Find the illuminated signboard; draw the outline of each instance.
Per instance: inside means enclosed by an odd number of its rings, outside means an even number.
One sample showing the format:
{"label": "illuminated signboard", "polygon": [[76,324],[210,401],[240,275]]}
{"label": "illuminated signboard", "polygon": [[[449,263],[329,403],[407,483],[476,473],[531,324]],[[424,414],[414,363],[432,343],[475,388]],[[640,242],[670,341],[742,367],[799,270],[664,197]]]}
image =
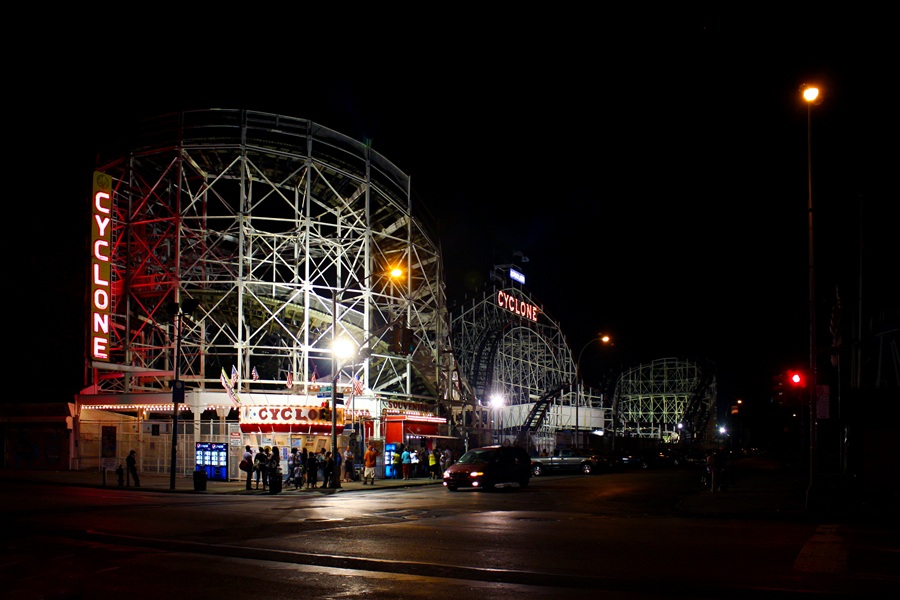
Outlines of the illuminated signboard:
{"label": "illuminated signboard", "polygon": [[109,361],[111,299],[111,206],[112,184],[110,176],[95,171],[93,179],[92,200],[90,263],[90,283],[89,320],[90,324],[89,351],[92,359],[100,361]]}
{"label": "illuminated signboard", "polygon": [[521,284],[525,285],[525,278],[524,274],[510,267],[509,274],[510,278],[515,281]]}
{"label": "illuminated signboard", "polygon": [[[315,433],[322,434],[329,433],[331,429],[331,412],[327,407],[303,406],[257,406],[250,405],[241,407],[240,422],[241,431],[245,433],[259,432],[268,433],[274,432],[283,433]],[[336,433],[340,434],[343,430],[345,423],[345,416],[344,409],[339,406],[335,417],[336,425]]]}
{"label": "illuminated signboard", "polygon": [[497,302],[500,307],[533,321],[537,321],[540,309],[537,306],[520,300],[500,289],[497,296]]}

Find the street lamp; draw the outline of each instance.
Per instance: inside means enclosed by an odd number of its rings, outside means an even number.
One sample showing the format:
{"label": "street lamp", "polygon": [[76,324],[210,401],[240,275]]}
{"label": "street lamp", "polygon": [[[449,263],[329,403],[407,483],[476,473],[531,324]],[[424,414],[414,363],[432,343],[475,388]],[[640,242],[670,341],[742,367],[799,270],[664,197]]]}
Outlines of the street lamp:
{"label": "street lamp", "polygon": [[813,85],[803,84],[801,88],[802,97],[807,102],[807,173],[808,195],[808,244],[809,276],[809,332],[810,372],[808,384],[809,396],[809,464],[808,485],[806,501],[806,508],[809,510],[814,484],[816,441],[816,395],[817,369],[815,319],[814,255],[813,218],[811,160],[811,112],[813,104],[820,104],[822,100],[819,88]]}
{"label": "street lamp", "polygon": [[[342,297],[347,288],[339,289],[335,287],[333,291],[333,306],[331,367],[332,375],[331,422],[331,433],[332,441],[331,446],[332,460],[337,462],[337,412],[336,408],[338,375],[338,359],[345,359],[352,355],[354,351],[353,346],[345,340],[339,340],[337,336],[338,316],[338,298]],[[330,486],[334,489],[341,488],[341,480],[339,469],[335,468],[332,472],[332,479]],[[395,280],[404,274],[400,268],[394,268],[386,274]],[[363,278],[360,283],[364,283],[373,276],[382,275],[382,273],[373,273]]]}
{"label": "street lamp", "polygon": [[187,298],[180,305],[175,302],[170,303],[168,307],[170,315],[174,318],[175,322],[176,343],[174,361],[174,378],[172,388],[173,411],[170,477],[170,490],[175,490],[175,486],[177,463],[178,423],[179,404],[184,402],[185,394],[184,383],[180,378],[181,355],[182,327],[184,315],[193,312],[198,307],[198,300]]}
{"label": "street lamp", "polygon": [[[596,342],[600,342],[603,344],[608,344],[612,341],[609,335],[601,333],[587,342],[580,351],[576,362],[576,386],[575,425],[575,446],[580,447],[578,438],[579,434],[579,407],[581,399],[583,385],[581,381],[580,366],[582,356],[587,347]],[[613,434],[615,437],[615,430]]]}
{"label": "street lamp", "polygon": [[[493,410],[494,416],[500,415],[498,420],[500,432],[497,437],[498,443],[502,443],[502,414],[501,410],[504,405],[504,397],[499,394],[493,394],[490,400],[490,404]],[[492,425],[492,431],[494,428]]]}

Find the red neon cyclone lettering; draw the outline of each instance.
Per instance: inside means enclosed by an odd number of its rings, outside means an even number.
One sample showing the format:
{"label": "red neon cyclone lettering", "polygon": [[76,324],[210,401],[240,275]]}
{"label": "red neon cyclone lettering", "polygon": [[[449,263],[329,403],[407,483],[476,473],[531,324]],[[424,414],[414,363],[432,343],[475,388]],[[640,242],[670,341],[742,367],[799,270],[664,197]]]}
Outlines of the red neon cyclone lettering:
{"label": "red neon cyclone lettering", "polygon": [[96,309],[101,310],[106,310],[110,305],[109,300],[109,296],[105,290],[99,288],[94,291],[93,296],[93,304]]}
{"label": "red neon cyclone lettering", "polygon": [[497,298],[498,306],[516,314],[529,319],[537,322],[539,310],[537,306],[520,300],[502,291],[498,292]]}
{"label": "red neon cyclone lettering", "polygon": [[100,261],[109,262],[109,256],[101,252],[101,248],[106,248],[108,250],[109,244],[106,240],[98,239],[94,244],[93,257]]}
{"label": "red neon cyclone lettering", "polygon": [[95,332],[101,332],[105,334],[109,334],[109,315],[107,314],[101,315],[97,313],[93,313],[93,320],[92,318],[93,325],[92,330]]}
{"label": "red neon cyclone lettering", "polygon": [[102,191],[96,193],[94,201],[95,207],[99,212],[106,214],[110,214],[110,209],[108,206],[104,206],[101,201],[109,200],[110,194]]}
{"label": "red neon cyclone lettering", "polygon": [[95,263],[93,266],[93,283],[97,285],[109,286],[109,281],[107,280],[101,279],[100,270],[100,265]]}

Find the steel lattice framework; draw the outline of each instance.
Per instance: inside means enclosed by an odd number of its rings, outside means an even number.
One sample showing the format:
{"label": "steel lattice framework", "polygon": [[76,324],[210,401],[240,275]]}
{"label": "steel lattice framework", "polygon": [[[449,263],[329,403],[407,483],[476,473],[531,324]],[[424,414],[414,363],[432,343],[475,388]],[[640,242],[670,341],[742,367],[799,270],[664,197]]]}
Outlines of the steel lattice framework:
{"label": "steel lattice framework", "polygon": [[[581,425],[587,428],[594,426],[604,427],[600,395],[592,392],[577,394],[575,366],[572,353],[558,324],[541,309],[537,320],[533,321],[500,305],[497,295],[506,294],[525,304],[541,306],[521,285],[512,284],[488,287],[482,296],[454,313],[451,326],[455,354],[469,386],[464,398],[463,415],[457,420],[469,434],[482,427],[501,431],[502,436],[515,439],[517,430],[525,423],[530,410],[542,396],[553,395],[545,418],[530,436],[533,445],[552,448],[556,446],[556,436],[561,430],[574,428],[576,403],[582,407]],[[503,396],[503,404],[498,421],[491,424],[490,399],[493,395]]]}
{"label": "steel lattice framework", "polygon": [[[330,370],[333,312],[337,305],[338,337],[352,337],[360,351],[344,375],[359,374],[369,391],[391,398],[442,399],[449,385],[451,354],[439,351],[449,345],[441,256],[421,217],[413,215],[409,177],[366,145],[307,120],[264,113],[236,110],[207,110],[171,114],[140,123],[124,135],[122,145],[99,158],[98,170],[113,179],[112,328],[114,333],[110,363],[92,362],[97,393],[159,392],[171,386],[176,342],[172,310],[191,298],[200,306],[183,318],[181,373],[187,387],[219,389],[220,370],[236,365],[245,389],[284,391],[289,372],[304,391],[315,371],[323,379]],[[392,354],[390,337],[398,325],[412,330],[413,352]],[[384,276],[395,265],[406,271],[401,282]],[[260,380],[250,380],[255,367]]]}
{"label": "steel lattice framework", "polygon": [[695,442],[709,443],[714,435],[709,423],[715,418],[716,386],[715,374],[710,366],[704,367],[693,361],[675,358],[666,358],[639,365],[623,372],[618,379],[614,399],[615,423],[616,433],[631,437],[654,438],[667,442],[676,441],[686,427]]}

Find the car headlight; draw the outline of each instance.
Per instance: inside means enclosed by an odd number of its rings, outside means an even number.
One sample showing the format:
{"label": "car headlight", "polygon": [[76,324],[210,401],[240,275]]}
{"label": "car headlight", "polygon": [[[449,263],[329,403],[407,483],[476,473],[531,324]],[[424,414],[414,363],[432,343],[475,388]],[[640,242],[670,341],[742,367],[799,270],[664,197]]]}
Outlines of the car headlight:
{"label": "car headlight", "polygon": [[473,478],[480,477],[484,476],[484,472],[478,471],[474,471],[470,472],[469,476]]}

